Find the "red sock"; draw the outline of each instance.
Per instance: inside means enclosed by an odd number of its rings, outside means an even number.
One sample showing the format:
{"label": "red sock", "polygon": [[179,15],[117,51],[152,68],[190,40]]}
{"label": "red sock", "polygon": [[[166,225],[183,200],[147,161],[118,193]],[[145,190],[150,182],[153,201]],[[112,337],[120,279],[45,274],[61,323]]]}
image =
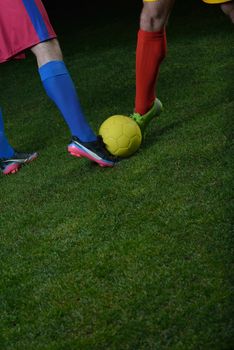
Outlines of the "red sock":
{"label": "red sock", "polygon": [[159,70],[160,65],[166,54],[166,33],[164,29],[157,32],[148,32],[141,30],[138,31],[138,36],[136,54],[136,87],[135,108],[135,112],[140,113],[141,115],[146,113],[151,107],[155,99],[155,94],[156,82]]}

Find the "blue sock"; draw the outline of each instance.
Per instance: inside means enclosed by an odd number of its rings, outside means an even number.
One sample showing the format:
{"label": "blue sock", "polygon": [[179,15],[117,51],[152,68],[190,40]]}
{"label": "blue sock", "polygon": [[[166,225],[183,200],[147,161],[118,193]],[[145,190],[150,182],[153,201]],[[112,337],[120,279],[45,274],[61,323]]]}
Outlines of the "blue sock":
{"label": "blue sock", "polygon": [[5,134],[4,130],[4,126],[1,109],[0,107],[0,158],[10,158],[13,156],[14,152],[14,150],[8,142],[8,141]]}
{"label": "blue sock", "polygon": [[87,122],[81,107],[77,93],[74,84],[66,67],[64,61],[50,61],[39,68],[39,72],[42,82],[47,94],[53,101],[58,107],[66,122],[69,127],[72,136],[77,136],[80,140],[84,142],[88,142],[97,140],[97,137]]}

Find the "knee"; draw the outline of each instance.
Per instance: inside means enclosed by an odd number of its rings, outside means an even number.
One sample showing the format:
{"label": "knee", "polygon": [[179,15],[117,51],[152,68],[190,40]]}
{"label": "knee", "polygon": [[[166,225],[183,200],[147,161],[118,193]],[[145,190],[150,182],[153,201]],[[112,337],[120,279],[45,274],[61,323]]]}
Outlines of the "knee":
{"label": "knee", "polygon": [[44,42],[42,42],[31,48],[31,50],[36,57],[37,58],[38,66],[40,66],[52,60],[63,60],[63,57],[58,40],[56,39],[52,39]]}
{"label": "knee", "polygon": [[167,20],[167,15],[166,11],[162,8],[156,7],[152,8],[152,6],[150,6],[144,5],[140,18],[140,27],[142,30],[149,31],[157,31],[161,30],[165,27]]}

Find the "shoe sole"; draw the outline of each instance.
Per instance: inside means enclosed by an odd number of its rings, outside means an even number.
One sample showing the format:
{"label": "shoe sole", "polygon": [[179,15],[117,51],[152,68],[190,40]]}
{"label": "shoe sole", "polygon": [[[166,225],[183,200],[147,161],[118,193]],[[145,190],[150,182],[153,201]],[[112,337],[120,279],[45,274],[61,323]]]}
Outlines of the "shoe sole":
{"label": "shoe sole", "polygon": [[38,157],[37,153],[35,153],[24,162],[23,163],[15,162],[14,162],[9,165],[2,171],[4,175],[8,175],[17,173],[21,168],[22,166],[30,163]]}
{"label": "shoe sole", "polygon": [[97,159],[90,154],[81,149],[74,145],[69,145],[68,148],[68,152],[73,156],[80,158],[84,157],[92,161],[97,163],[99,166],[104,167],[113,167],[114,165],[115,164],[111,162],[107,162],[101,159]]}

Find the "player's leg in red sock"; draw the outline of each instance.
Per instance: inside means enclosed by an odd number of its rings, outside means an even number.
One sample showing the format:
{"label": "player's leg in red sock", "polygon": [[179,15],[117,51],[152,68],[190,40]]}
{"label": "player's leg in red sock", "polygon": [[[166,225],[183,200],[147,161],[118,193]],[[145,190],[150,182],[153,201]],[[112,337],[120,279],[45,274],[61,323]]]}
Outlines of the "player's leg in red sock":
{"label": "player's leg in red sock", "polygon": [[143,6],[140,18],[140,27],[138,33],[136,53],[136,84],[135,107],[135,112],[136,112],[142,115],[146,113],[151,107],[156,97],[156,83],[160,66],[160,65],[166,54],[166,34],[165,27],[170,13],[174,3],[174,0],[150,0],[143,1]]}

